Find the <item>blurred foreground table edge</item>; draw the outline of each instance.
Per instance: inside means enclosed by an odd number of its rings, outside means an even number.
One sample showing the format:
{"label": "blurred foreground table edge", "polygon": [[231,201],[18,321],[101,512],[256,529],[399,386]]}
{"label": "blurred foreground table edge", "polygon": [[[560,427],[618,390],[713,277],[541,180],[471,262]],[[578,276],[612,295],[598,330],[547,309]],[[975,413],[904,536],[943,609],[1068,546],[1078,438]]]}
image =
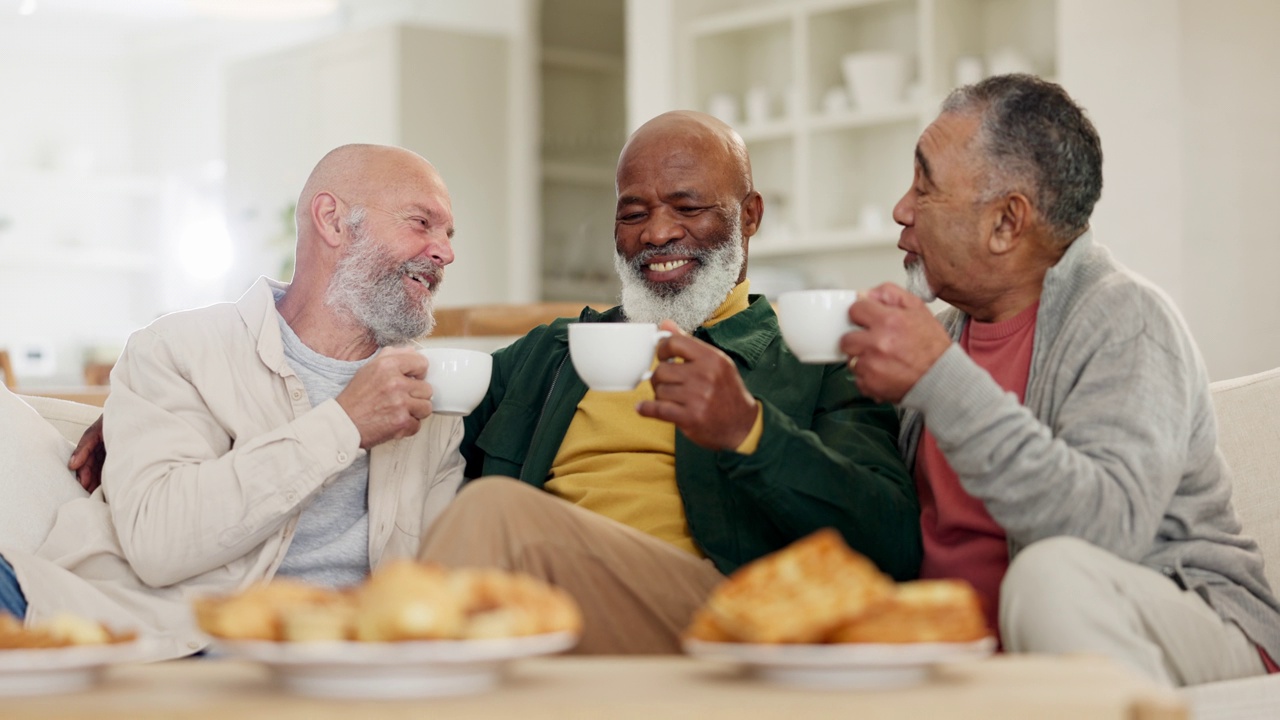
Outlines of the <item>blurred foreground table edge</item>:
{"label": "blurred foreground table edge", "polygon": [[618,718],[709,718],[805,720],[824,717],[1017,719],[1184,720],[1190,715],[1179,695],[1101,657],[1003,656],[939,667],[924,685],[894,690],[812,690],[765,685],[731,665],[678,657],[563,657],[527,659],[513,663],[498,690],[479,694],[405,700],[307,698],[286,694],[274,683],[268,668],[244,661],[197,659],[111,667],[94,689],[64,695],[0,698],[0,715],[8,720],[63,718],[121,719],[178,718],[252,720],[258,718],[422,718],[428,713],[450,718],[512,717],[527,720],[601,717]]}

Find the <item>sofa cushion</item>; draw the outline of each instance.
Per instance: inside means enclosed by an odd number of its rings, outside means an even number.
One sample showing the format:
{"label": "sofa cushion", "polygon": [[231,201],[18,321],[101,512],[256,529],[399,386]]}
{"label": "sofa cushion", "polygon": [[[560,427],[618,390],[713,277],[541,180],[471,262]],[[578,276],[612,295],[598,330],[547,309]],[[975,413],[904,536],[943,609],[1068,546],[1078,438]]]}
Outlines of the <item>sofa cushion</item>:
{"label": "sofa cushion", "polygon": [[0,385],[0,545],[32,552],[42,543],[50,530],[59,507],[66,501],[87,495],[65,465],[74,446],[65,436],[32,407],[4,387]]}
{"label": "sofa cushion", "polygon": [[1215,383],[1211,386],[1218,426],[1219,447],[1232,471],[1233,483],[1233,505],[1244,527],[1244,533],[1258,541],[1263,553],[1268,581],[1273,589],[1280,589],[1280,367],[1266,372]]}

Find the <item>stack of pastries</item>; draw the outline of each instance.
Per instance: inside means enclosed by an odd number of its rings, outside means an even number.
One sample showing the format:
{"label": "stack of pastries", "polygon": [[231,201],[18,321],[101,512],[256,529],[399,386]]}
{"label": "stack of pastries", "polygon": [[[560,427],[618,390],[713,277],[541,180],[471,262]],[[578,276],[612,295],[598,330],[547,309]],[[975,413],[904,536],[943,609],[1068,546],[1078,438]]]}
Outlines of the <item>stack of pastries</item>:
{"label": "stack of pastries", "polygon": [[75,615],[67,614],[57,615],[46,622],[27,627],[7,613],[0,612],[0,650],[19,649],[62,648],[76,646],[107,645],[129,642],[135,639],[136,633],[117,633],[98,622]]}
{"label": "stack of pastries", "polygon": [[718,587],[694,617],[684,637],[702,641],[774,644],[789,643],[882,643],[971,642],[990,636],[977,594],[969,583],[958,580],[929,580],[896,584],[868,559],[849,548],[837,531],[826,528],[739,569]]}
{"label": "stack of pastries", "polygon": [[437,639],[481,639],[525,636],[557,632],[580,633],[582,618],[574,601],[564,592],[529,576],[488,569],[450,569],[400,560],[380,567],[361,585],[343,591],[323,588],[285,579],[255,585],[236,595],[198,599],[193,606],[198,624],[207,634],[224,639],[300,642],[335,641],[386,642]]}

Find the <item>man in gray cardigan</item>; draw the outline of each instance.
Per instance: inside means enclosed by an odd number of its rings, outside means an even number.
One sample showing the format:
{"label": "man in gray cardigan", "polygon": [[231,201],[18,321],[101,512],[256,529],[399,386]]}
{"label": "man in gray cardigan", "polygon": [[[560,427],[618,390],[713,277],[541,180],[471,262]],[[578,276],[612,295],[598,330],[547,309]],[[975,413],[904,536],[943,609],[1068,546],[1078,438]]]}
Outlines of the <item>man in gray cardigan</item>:
{"label": "man in gray cardigan", "polygon": [[[1101,146],[1091,122],[1060,87],[1026,75],[998,76],[953,92],[917,144],[913,185],[895,208],[912,293],[890,284],[868,291],[849,311],[850,320],[864,328],[841,339],[861,391],[899,404],[903,417],[900,444],[920,491],[925,551],[922,576],[966,578],[976,585],[996,616],[1004,647],[1010,651],[1107,654],[1167,683],[1181,685],[1263,674],[1280,655],[1280,607],[1264,577],[1260,550],[1242,531],[1231,503],[1230,472],[1216,448],[1216,429],[1206,370],[1180,315],[1162,292],[1122,267],[1090,236],[1089,217],[1101,191]],[[934,319],[924,301],[935,296],[954,306]]]}

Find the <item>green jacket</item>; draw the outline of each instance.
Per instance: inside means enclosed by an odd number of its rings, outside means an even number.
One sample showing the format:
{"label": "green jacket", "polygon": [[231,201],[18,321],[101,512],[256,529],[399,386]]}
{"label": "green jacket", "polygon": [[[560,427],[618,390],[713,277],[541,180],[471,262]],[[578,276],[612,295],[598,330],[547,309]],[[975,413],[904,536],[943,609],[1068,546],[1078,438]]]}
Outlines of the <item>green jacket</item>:
{"label": "green jacket", "polygon": [[[898,419],[892,406],[875,403],[859,394],[844,364],[810,365],[800,363],[782,341],[775,314],[765,298],[752,295],[749,308],[709,328],[699,328],[694,336],[721,349],[736,362],[746,387],[763,405],[763,431],[755,454],[706,450],[676,432],[676,479],[694,541],[725,574],[820,528],[835,527],[857,549],[898,580],[916,577],[922,553],[918,502],[912,481],[897,451]],[[466,476],[503,475],[543,488],[564,436],[587,389],[569,361],[567,329],[572,320],[561,319],[537,329],[495,354],[489,393],[466,419],[462,451],[468,460]],[[625,320],[619,308],[600,313],[585,307],[578,322],[619,322]]]}

